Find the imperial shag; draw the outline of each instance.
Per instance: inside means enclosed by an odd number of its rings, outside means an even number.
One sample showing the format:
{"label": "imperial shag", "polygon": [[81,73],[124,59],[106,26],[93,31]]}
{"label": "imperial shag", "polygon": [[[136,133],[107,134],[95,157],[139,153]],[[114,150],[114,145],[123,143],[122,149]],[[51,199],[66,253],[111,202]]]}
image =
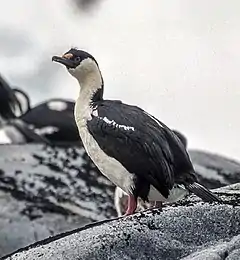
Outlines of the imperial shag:
{"label": "imperial shag", "polygon": [[118,187],[128,194],[128,208],[125,215],[129,215],[134,213],[137,205],[137,198],[139,197],[145,201],[151,201],[174,202],[184,197],[187,193],[192,192],[204,200],[211,202],[220,200],[214,194],[197,182],[194,170],[188,154],[183,144],[175,134],[163,123],[139,107],[125,104],[120,101],[108,100],[103,100],[103,78],[97,62],[92,55],[84,51],[72,48],[62,56],[53,56],[51,60],[65,65],[69,73],[78,80],[80,87],[79,95],[76,101],[74,115],[80,136],[86,151],[94,163],[103,174]]}

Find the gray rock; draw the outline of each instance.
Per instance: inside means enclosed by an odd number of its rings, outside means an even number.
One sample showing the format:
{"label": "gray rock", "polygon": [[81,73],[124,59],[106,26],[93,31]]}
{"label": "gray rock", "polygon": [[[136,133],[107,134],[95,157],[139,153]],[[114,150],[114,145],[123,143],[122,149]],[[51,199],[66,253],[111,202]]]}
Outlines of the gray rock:
{"label": "gray rock", "polygon": [[76,259],[80,260],[89,259],[117,259],[150,259],[154,260],[183,259],[206,260],[225,259],[236,259],[240,249],[240,184],[216,190],[223,200],[223,204],[212,204],[204,203],[194,196],[188,198],[171,206],[165,207],[162,212],[156,209],[138,213],[132,216],[113,220],[109,220],[94,224],[38,242],[11,255],[7,256],[3,259],[14,260],[47,259],[51,260],[56,259]]}
{"label": "gray rock", "polygon": [[[89,219],[83,216],[68,214],[61,214],[61,212],[55,212],[51,212],[47,210],[45,212],[32,206],[31,219],[26,212],[26,201],[20,201],[11,196],[12,195],[1,191],[0,192],[0,256],[4,255],[34,242],[59,233],[64,232],[67,230],[79,227],[89,223]],[[33,219],[33,215],[35,216]]]}
{"label": "gray rock", "polygon": [[[113,201],[113,197],[114,187],[94,166],[84,151],[82,147],[61,148],[57,147],[53,148],[35,144],[33,145],[0,145],[0,245],[0,257],[13,251],[50,236],[56,235],[93,222],[111,218],[116,216]],[[190,151],[193,162],[205,185],[209,187],[219,187],[225,184],[233,183],[239,180],[239,174],[240,164],[219,156],[215,156],[207,153]]]}
{"label": "gray rock", "polygon": [[215,245],[208,248],[192,254],[188,256],[183,258],[183,260],[202,260],[204,259],[209,260],[207,259],[214,260],[222,260],[220,259],[236,260],[240,258],[240,235],[236,236],[234,236],[230,241],[224,242],[220,242]]}
{"label": "gray rock", "polygon": [[235,183],[240,182],[240,163],[238,162],[219,155],[207,152],[189,149],[189,153],[192,161],[196,172],[200,181],[204,185],[209,188],[217,188],[231,184]]}
{"label": "gray rock", "polygon": [[14,198],[28,202],[23,213],[30,218],[35,218],[34,211],[31,207],[33,204],[35,208],[45,208],[42,210],[47,210],[55,212],[70,213],[81,215],[93,220],[100,220],[113,215],[114,211],[112,202],[113,190],[113,186],[94,166],[87,156],[83,148],[59,148],[61,147],[54,148],[36,144],[32,145],[9,145],[1,146],[0,169],[0,190],[9,192]]}
{"label": "gray rock", "polygon": [[46,147],[42,145],[7,145],[0,147],[0,251],[0,257],[17,249],[45,238],[54,235],[79,227],[91,222],[101,220],[115,216],[115,211],[113,203],[113,185],[98,172],[86,155],[83,148],[56,148]]}

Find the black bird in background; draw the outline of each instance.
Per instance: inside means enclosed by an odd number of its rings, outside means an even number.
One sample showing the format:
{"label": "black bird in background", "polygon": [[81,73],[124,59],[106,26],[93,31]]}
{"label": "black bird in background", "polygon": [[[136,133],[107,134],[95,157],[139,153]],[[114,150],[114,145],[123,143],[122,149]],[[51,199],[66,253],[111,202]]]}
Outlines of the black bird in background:
{"label": "black bird in background", "polygon": [[5,135],[7,142],[16,144],[23,143],[29,143],[33,142],[38,143],[44,143],[49,145],[56,144],[61,145],[73,143],[78,145],[79,143],[78,131],[74,121],[73,113],[74,107],[74,102],[63,99],[51,99],[40,104],[34,107],[31,107],[30,100],[27,94],[22,90],[18,88],[12,88],[2,76],[0,76],[0,127],[1,133]]}
{"label": "black bird in background", "polygon": [[[15,94],[14,89],[11,89],[7,82],[5,81],[1,75],[0,76],[0,118],[1,120],[8,119],[16,118],[16,110],[18,110],[22,113],[23,113],[22,106]],[[27,102],[29,102],[29,99],[27,99]],[[16,92],[18,91],[17,89]]]}

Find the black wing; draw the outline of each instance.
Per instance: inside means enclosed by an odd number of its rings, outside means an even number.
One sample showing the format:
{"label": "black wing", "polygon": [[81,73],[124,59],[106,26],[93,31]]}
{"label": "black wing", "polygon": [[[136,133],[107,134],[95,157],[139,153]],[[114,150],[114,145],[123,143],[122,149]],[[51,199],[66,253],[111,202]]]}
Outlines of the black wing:
{"label": "black wing", "polygon": [[170,129],[138,107],[128,105],[115,101],[103,101],[98,103],[96,110],[99,116],[92,115],[92,120],[88,121],[87,125],[88,129],[100,147],[107,155],[116,159],[122,163],[122,164],[129,172],[134,173],[154,186],[163,196],[168,197],[169,191],[173,186],[174,182],[174,173],[179,167],[192,168],[192,165],[183,145]]}

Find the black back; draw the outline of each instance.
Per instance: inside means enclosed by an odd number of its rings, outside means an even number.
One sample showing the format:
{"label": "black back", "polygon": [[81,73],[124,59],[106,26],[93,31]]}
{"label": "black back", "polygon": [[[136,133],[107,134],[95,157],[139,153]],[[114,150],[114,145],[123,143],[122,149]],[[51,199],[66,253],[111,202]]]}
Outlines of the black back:
{"label": "black back", "polygon": [[[80,142],[78,131],[75,123],[74,114],[74,102],[66,100],[60,99],[51,99],[36,106],[20,117],[26,124],[32,125],[39,130],[41,135],[53,142]],[[63,102],[65,105],[65,109],[60,111],[55,109],[50,109],[52,108],[48,105],[52,102]],[[52,127],[54,131],[48,133],[48,127],[50,128]]]}

